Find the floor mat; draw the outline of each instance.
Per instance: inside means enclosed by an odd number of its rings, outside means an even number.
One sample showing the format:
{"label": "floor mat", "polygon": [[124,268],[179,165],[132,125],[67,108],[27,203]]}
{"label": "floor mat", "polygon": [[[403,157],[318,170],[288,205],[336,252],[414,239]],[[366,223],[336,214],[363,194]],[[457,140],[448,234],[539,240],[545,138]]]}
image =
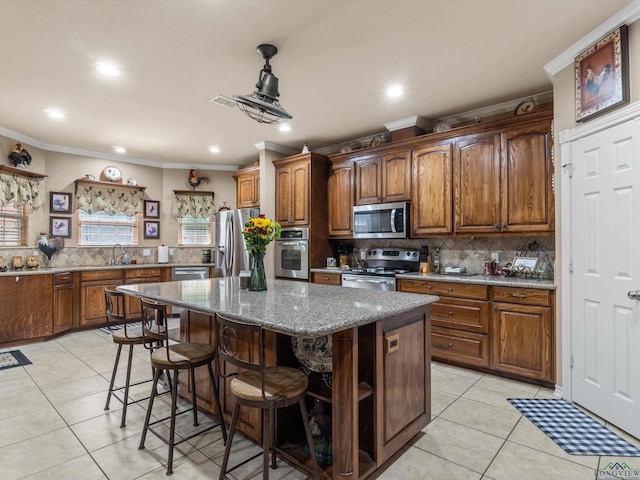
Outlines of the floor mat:
{"label": "floor mat", "polygon": [[560,399],[515,399],[511,398],[507,400],[567,453],[574,455],[618,456],[640,456],[640,450],[621,438],[568,402]]}
{"label": "floor mat", "polygon": [[13,351],[5,352],[0,353],[0,370],[21,366],[26,365],[32,364],[32,362],[28,360],[28,358],[18,350]]}
{"label": "floor mat", "polygon": [[[120,325],[113,325],[109,327],[106,327],[108,326],[98,328],[98,330],[106,334],[112,334],[112,331],[117,330],[123,329],[124,325],[122,324],[118,324]],[[143,323],[139,322],[131,322],[127,324],[127,328],[134,327],[141,327]]]}

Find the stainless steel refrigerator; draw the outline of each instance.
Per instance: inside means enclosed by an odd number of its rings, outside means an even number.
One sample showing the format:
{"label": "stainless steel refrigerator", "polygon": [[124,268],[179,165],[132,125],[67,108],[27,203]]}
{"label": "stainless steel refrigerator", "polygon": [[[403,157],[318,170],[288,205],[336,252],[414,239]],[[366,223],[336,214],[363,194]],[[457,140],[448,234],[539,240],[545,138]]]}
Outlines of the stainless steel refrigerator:
{"label": "stainless steel refrigerator", "polygon": [[245,224],[249,219],[259,215],[259,209],[255,208],[245,208],[233,210],[222,211],[216,212],[215,236],[216,254],[215,258],[216,276],[238,276],[241,270],[250,270],[250,257],[245,248],[245,241],[242,235],[242,231]]}

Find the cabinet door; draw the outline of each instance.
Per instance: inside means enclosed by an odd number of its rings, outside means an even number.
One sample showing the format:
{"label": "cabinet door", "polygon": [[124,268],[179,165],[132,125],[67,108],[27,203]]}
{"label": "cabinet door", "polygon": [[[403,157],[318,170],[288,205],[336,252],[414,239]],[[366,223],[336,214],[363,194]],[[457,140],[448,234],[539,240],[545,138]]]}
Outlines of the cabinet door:
{"label": "cabinet door", "polygon": [[382,202],[395,202],[399,201],[410,200],[411,194],[411,152],[408,150],[385,154],[382,158]]}
{"label": "cabinet door", "polygon": [[516,305],[500,303],[494,303],[491,322],[491,368],[500,371],[549,382],[554,382],[554,373],[553,330],[551,308],[526,305]]}
{"label": "cabinet door", "polygon": [[455,143],[453,161],[454,185],[455,233],[480,233],[499,232],[501,224],[500,199],[500,135],[471,136]]}
{"label": "cabinet door", "polygon": [[54,285],[53,290],[53,333],[58,333],[70,329],[73,323],[73,299],[74,287],[72,283],[64,284]]}
{"label": "cabinet door", "polygon": [[382,156],[374,156],[356,160],[355,165],[355,205],[380,203],[383,199],[381,182],[382,174]]}
{"label": "cabinet door", "polygon": [[106,308],[104,292],[105,287],[113,289],[122,284],[121,280],[108,283],[101,283],[97,282],[83,283],[81,285],[82,292],[81,297],[81,315],[80,322],[81,326],[104,323],[107,321],[106,316]]}
{"label": "cabinet door", "polygon": [[451,145],[435,145],[418,148],[413,152],[412,168],[413,174],[413,190],[411,210],[411,220],[413,224],[413,236],[448,233],[452,233],[452,195],[451,178],[452,164]]}
{"label": "cabinet door", "polygon": [[550,123],[546,122],[540,124],[506,131],[502,136],[502,198],[503,202],[502,215],[502,231],[513,232],[553,232],[555,227],[555,211],[552,187],[553,166],[551,160],[551,134]]}
{"label": "cabinet door", "polygon": [[237,187],[236,192],[237,197],[236,202],[237,208],[242,208],[255,207],[259,206],[259,174],[253,173],[249,173],[236,176]]}
{"label": "cabinet door", "polygon": [[292,223],[292,205],[291,201],[292,197],[292,180],[291,173],[292,171],[290,166],[285,166],[283,167],[277,167],[275,174],[276,185],[275,212],[275,220],[284,227]]}
{"label": "cabinet door", "polygon": [[276,221],[284,227],[291,226],[301,226],[309,224],[309,193],[310,171],[310,160],[304,159],[276,168]]}
{"label": "cabinet door", "polygon": [[2,321],[0,321],[0,343],[40,337],[51,335],[52,331],[52,304],[53,284],[51,275],[21,275],[17,274],[0,278],[0,289],[2,301]]}
{"label": "cabinet door", "polygon": [[329,221],[328,230],[329,236],[339,236],[352,237],[353,207],[353,163],[343,163],[332,165],[331,173],[328,184],[328,196],[329,202],[328,223]]}

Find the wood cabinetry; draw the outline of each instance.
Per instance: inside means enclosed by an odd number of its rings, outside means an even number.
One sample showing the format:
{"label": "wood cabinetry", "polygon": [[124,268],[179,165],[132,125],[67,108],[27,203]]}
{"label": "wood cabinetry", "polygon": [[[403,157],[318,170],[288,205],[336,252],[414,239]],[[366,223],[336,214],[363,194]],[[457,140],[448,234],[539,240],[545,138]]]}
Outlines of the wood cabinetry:
{"label": "wood cabinetry", "polygon": [[553,292],[527,288],[494,287],[492,296],[493,308],[491,319],[491,369],[534,379],[552,382],[555,378],[554,325],[551,304]]}
{"label": "wood cabinetry", "polygon": [[251,166],[236,171],[233,175],[236,181],[236,204],[237,208],[260,207],[260,166]]}
{"label": "wood cabinetry", "polygon": [[70,272],[53,274],[53,328],[52,333],[59,333],[71,329],[74,322],[74,295],[75,291],[74,282],[74,274]]}
{"label": "wood cabinetry", "polygon": [[[138,268],[134,269],[124,270],[124,284],[145,283],[161,282],[161,268]],[[134,320],[141,318],[142,311],[140,301],[138,298],[131,296],[125,296],[125,306],[128,318]]]}
{"label": "wood cabinetry", "polygon": [[417,146],[412,153],[412,164],[413,192],[411,208],[412,237],[435,234],[447,234],[452,232],[452,148],[451,143]]}
{"label": "wood cabinetry", "polygon": [[358,205],[409,200],[411,195],[411,152],[408,148],[403,150],[392,151],[381,154],[366,156],[355,160],[355,204]]}
{"label": "wood cabinetry", "polygon": [[354,179],[354,163],[348,161],[332,164],[331,171],[328,183],[328,234],[332,237],[351,237],[353,233]]}
{"label": "wood cabinetry", "polygon": [[311,272],[311,283],[319,283],[323,284],[341,286],[341,273],[327,273]]}
{"label": "wood cabinetry", "polygon": [[106,322],[106,309],[104,291],[104,287],[114,288],[122,284],[123,275],[122,270],[106,270],[84,271],[80,272],[80,287],[81,291],[80,308],[80,326],[96,325]]}
{"label": "wood cabinetry", "polygon": [[5,343],[47,336],[52,334],[52,298],[53,286],[52,275],[23,275],[18,274],[0,277],[0,290],[2,298],[2,321],[0,321],[0,343]]}

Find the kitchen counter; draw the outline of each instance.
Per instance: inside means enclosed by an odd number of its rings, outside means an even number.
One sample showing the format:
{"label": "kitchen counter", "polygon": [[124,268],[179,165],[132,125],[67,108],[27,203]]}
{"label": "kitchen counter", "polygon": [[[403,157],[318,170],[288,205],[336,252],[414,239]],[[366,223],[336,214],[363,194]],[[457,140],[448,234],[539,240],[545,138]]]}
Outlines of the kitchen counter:
{"label": "kitchen counter", "polygon": [[438,300],[436,296],[394,292],[383,292],[360,289],[337,288],[332,286],[283,280],[268,280],[268,289],[265,293],[239,289],[239,276],[214,279],[189,281],[187,285],[180,281],[126,285],[116,288],[121,291],[139,297],[146,297],[197,312],[213,315],[218,312],[236,320],[259,325],[276,332],[294,336],[316,337],[372,323],[380,319],[410,311],[416,308],[423,307]]}
{"label": "kitchen counter", "polygon": [[0,276],[38,275],[49,274],[54,274],[67,272],[86,271],[113,270],[119,269],[120,270],[142,268],[188,267],[195,267],[199,266],[214,267],[215,263],[161,263],[146,263],[148,264],[136,263],[138,264],[118,265],[99,265],[77,266],[57,266],[47,267],[42,265],[33,269],[25,267],[21,270],[14,270],[10,269],[4,272],[0,272]]}
{"label": "kitchen counter", "polygon": [[553,280],[518,277],[490,276],[480,275],[465,275],[425,273],[415,272],[403,274],[397,274],[396,278],[402,279],[421,280],[438,281],[469,284],[474,284],[494,286],[518,287],[527,288],[534,288],[552,290],[557,290]]}

